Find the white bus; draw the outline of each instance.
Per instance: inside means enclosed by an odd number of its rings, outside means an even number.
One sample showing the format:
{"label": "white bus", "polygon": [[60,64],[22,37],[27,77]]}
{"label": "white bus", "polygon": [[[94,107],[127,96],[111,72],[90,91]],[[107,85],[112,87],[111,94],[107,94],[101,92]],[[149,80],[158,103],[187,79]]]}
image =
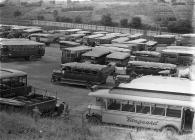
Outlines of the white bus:
{"label": "white bus", "polygon": [[112,89],[103,89],[95,91],[89,93],[89,96],[95,97],[97,103],[88,105],[88,112],[86,115],[87,119],[92,122],[101,123],[99,122],[139,127],[148,128],[152,129],[169,131],[175,133],[192,132],[195,127],[193,121],[195,121],[194,117],[195,107],[195,88],[192,86],[195,82],[187,79],[180,79],[176,77],[170,77],[152,76],[148,75],[134,80],[129,83],[125,84],[126,83],[121,84],[117,87]]}

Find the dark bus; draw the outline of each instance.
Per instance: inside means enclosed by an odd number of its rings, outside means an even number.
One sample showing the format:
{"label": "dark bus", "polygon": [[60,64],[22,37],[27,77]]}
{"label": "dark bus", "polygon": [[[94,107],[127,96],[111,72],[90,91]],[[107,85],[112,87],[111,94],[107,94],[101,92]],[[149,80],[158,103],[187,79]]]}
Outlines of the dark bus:
{"label": "dark bus", "polygon": [[77,85],[82,85],[86,86],[97,84],[105,84],[108,76],[111,72],[110,67],[105,65],[93,64],[83,63],[73,62],[71,63],[66,63],[61,65],[61,70],[55,70],[53,71],[51,80],[52,82],[56,82],[68,84]]}
{"label": "dark bus", "polygon": [[83,54],[82,55],[82,62],[88,62],[94,64],[105,64],[105,60],[107,55],[110,54],[110,51],[106,50],[96,49],[95,48],[91,51],[89,51]]}
{"label": "dark bus", "polygon": [[32,113],[32,110],[37,106],[42,114],[43,115],[54,112],[56,107],[57,102],[57,98],[55,97],[48,96],[48,92],[40,89],[34,88],[28,85],[27,80],[27,74],[24,72],[16,70],[10,69],[2,69],[4,68],[0,69],[0,111],[5,110],[3,111],[13,112]]}
{"label": "dark bus", "polygon": [[125,67],[128,63],[130,58],[130,54],[129,53],[119,52],[115,52],[113,53],[112,53],[106,56],[106,62],[107,64],[112,63],[116,65],[114,66],[121,67]]}
{"label": "dark bus", "polygon": [[192,48],[194,47],[183,47],[179,48],[169,47],[169,48],[162,50],[161,55],[162,55],[161,62],[166,63],[170,63],[180,65],[190,65],[194,62],[195,58],[195,49]]}
{"label": "dark bus", "polygon": [[80,62],[81,60],[81,55],[86,52],[89,51],[93,50],[92,49],[91,47],[87,46],[79,46],[75,47],[64,48],[60,51],[62,51],[61,62],[62,64],[70,62]]}
{"label": "dark bus", "polygon": [[21,39],[8,39],[6,40],[2,40],[0,43],[0,50],[1,58],[0,56],[1,61],[6,61],[10,58],[25,58],[25,60],[31,60],[33,57],[40,58],[43,56],[44,56],[45,52],[44,44],[42,43],[37,42],[29,40]]}
{"label": "dark bus", "polygon": [[137,61],[141,61],[156,62],[160,62],[161,57],[161,53],[160,52],[150,51],[137,51],[133,54],[135,55],[135,60]]}
{"label": "dark bus", "polygon": [[161,75],[165,74],[169,75],[173,75],[177,73],[177,66],[173,64],[165,63],[150,62],[138,61],[129,61],[127,67],[127,74],[130,75],[134,73],[134,74],[139,75]]}
{"label": "dark bus", "polygon": [[30,88],[27,84],[27,73],[21,71],[10,69],[0,69],[0,97],[7,98],[7,97],[22,96],[26,95],[30,92]]}
{"label": "dark bus", "polygon": [[158,35],[154,36],[154,41],[158,42],[158,44],[171,44],[175,43],[176,40],[176,36],[174,35]]}

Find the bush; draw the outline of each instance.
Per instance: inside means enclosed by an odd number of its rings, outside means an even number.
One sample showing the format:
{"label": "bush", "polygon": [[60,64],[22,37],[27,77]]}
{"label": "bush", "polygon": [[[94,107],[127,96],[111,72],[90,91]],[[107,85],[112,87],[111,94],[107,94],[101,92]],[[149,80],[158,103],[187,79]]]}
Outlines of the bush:
{"label": "bush", "polygon": [[14,17],[17,17],[21,15],[22,13],[18,10],[14,12]]}
{"label": "bush", "polygon": [[82,18],[79,16],[77,16],[74,21],[76,23],[82,23]]}
{"label": "bush", "polygon": [[102,25],[107,26],[112,26],[113,22],[112,21],[111,15],[109,14],[105,15],[103,15],[100,22],[101,22]]}
{"label": "bush", "polygon": [[178,20],[180,21],[169,22],[168,26],[166,27],[168,27],[168,31],[176,33],[182,33],[180,34],[187,33],[191,33],[192,31],[192,26],[190,21],[186,20]]}
{"label": "bush", "polygon": [[37,18],[39,20],[44,20],[44,16],[42,15],[38,15]]}
{"label": "bush", "polygon": [[130,26],[134,28],[140,28],[142,26],[142,22],[140,17],[133,17],[130,23]]}
{"label": "bush", "polygon": [[128,19],[121,19],[120,22],[120,26],[122,27],[126,27],[124,28],[128,27]]}

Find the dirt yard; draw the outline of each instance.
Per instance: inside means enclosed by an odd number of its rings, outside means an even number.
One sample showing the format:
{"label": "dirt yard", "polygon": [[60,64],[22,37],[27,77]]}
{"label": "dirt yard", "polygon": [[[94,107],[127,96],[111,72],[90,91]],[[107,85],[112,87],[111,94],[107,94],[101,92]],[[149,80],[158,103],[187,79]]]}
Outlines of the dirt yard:
{"label": "dirt yard", "polygon": [[63,85],[55,85],[50,82],[52,71],[55,69],[59,69],[60,67],[60,62],[61,52],[59,48],[58,47],[50,46],[51,47],[46,47],[46,51],[45,55],[42,59],[38,60],[30,61],[18,60],[14,60],[10,62],[5,63],[1,63],[1,67],[6,68],[21,70],[27,73],[28,75],[28,84],[38,88],[45,89],[52,93],[49,95],[55,96],[57,91],[57,95],[60,100],[64,101],[68,103],[69,103],[71,110],[72,110],[76,113],[78,111],[83,111],[87,109],[87,106],[91,101],[90,97],[87,96],[90,90],[89,90],[84,87],[73,86]]}

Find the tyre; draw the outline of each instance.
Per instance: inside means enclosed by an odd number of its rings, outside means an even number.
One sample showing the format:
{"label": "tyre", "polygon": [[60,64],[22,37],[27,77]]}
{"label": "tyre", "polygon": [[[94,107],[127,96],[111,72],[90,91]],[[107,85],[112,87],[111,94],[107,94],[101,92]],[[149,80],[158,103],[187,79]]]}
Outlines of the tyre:
{"label": "tyre", "polygon": [[90,116],[88,120],[89,122],[90,123],[96,125],[100,124],[101,123],[100,119],[96,118],[98,117],[92,116],[91,117]]}
{"label": "tyre", "polygon": [[177,134],[177,131],[174,127],[168,126],[164,128],[163,129],[163,134],[164,132],[167,136],[171,136]]}

